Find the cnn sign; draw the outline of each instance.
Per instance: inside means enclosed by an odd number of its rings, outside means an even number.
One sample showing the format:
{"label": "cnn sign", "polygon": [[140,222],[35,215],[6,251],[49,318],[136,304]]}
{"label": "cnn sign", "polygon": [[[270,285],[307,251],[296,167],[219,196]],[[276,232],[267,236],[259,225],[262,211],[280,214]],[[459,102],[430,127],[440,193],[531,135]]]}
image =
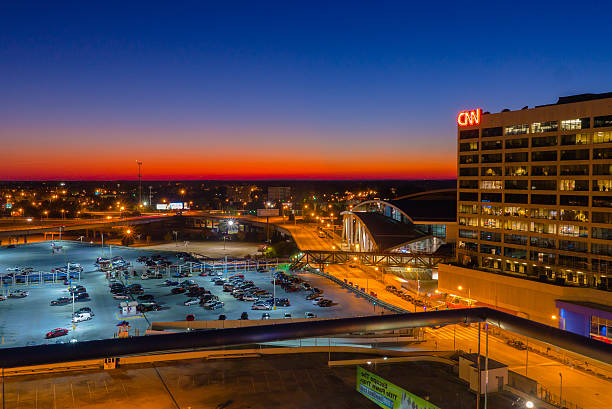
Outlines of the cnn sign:
{"label": "cnn sign", "polygon": [[457,118],[457,122],[460,127],[479,125],[481,117],[481,109],[474,109],[476,110],[463,111],[458,114]]}

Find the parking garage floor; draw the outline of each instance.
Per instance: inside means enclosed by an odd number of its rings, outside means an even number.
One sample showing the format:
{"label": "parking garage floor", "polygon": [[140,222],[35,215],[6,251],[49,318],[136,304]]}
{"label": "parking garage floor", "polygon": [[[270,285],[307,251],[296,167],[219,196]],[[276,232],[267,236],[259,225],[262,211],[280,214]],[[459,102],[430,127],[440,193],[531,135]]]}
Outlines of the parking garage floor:
{"label": "parking garage floor", "polygon": [[[260,319],[264,311],[254,311],[250,309],[252,303],[239,301],[223,291],[221,286],[215,286],[208,277],[189,277],[221,299],[225,303],[224,308],[212,311],[207,310],[198,305],[184,306],[183,302],[188,298],[183,294],[171,294],[171,288],[163,284],[164,280],[146,280],[129,278],[125,284],[138,283],[163,306],[163,310],[128,316],[122,316],[118,307],[120,302],[110,294],[105,273],[98,271],[94,264],[96,257],[102,256],[102,249],[98,246],[73,242],[62,242],[63,252],[59,254],[52,254],[49,241],[19,245],[15,248],[0,247],[0,273],[11,267],[32,267],[36,270],[48,271],[56,267],[65,266],[67,262],[78,263],[84,268],[80,284],[86,287],[91,300],[76,302],[74,308],[90,307],[95,314],[92,320],[79,323],[73,328],[71,322],[73,308],[72,303],[59,306],[50,306],[50,301],[62,296],[68,296],[67,286],[60,284],[37,284],[29,286],[2,287],[4,295],[13,288],[20,288],[29,292],[29,296],[19,299],[10,298],[0,302],[0,330],[2,347],[10,347],[50,343],[109,338],[115,335],[117,323],[125,319],[130,323],[132,334],[143,334],[152,321],[183,321],[188,314],[193,314],[196,320],[216,320],[220,314],[225,314],[228,319],[238,319],[242,312],[247,312],[250,319]],[[277,285],[276,292],[277,298],[289,298],[291,306],[268,311],[271,318],[283,318],[288,311],[294,318],[304,318],[306,312],[312,312],[321,317],[340,317],[366,315],[381,312],[380,307],[375,307],[367,301],[319,276],[304,273],[300,276],[322,290],[325,297],[334,301],[335,305],[327,308],[320,307],[305,299],[306,291],[286,293]],[[121,256],[139,269],[144,267],[135,261],[141,255],[164,254],[171,260],[176,260],[174,253],[112,246],[112,256]],[[246,279],[253,280],[256,285],[273,293],[274,291],[270,273],[259,273],[251,269],[246,275]],[[48,340],[44,340],[45,333],[55,328],[66,328],[70,331],[67,336]],[[245,272],[229,267],[228,275]],[[105,248],[104,255],[109,257],[109,249]]]}

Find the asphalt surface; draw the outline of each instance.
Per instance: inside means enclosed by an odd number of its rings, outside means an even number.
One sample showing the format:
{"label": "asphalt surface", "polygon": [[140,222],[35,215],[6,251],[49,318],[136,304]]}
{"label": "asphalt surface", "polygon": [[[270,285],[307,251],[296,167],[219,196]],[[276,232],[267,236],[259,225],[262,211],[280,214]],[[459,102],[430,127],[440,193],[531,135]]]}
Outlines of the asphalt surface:
{"label": "asphalt surface", "polygon": [[[228,293],[222,292],[222,286],[215,286],[210,277],[193,276],[189,278],[219,297],[225,304],[223,308],[211,311],[198,305],[184,306],[183,302],[188,298],[183,294],[171,294],[171,287],[163,285],[164,279],[155,280],[129,279],[122,281],[127,284],[138,283],[143,286],[145,294],[152,294],[164,309],[143,314],[123,316],[118,307],[121,301],[113,299],[108,287],[109,283],[103,272],[97,270],[93,263],[103,253],[100,247],[73,242],[62,242],[64,249],[63,254],[52,254],[49,241],[18,246],[12,249],[0,247],[0,272],[6,272],[7,267],[30,266],[37,270],[48,271],[55,267],[60,267],[68,262],[81,264],[84,269],[79,284],[85,286],[91,300],[75,302],[74,308],[90,307],[95,315],[92,320],[77,323],[73,329],[71,321],[73,308],[72,303],[59,306],[50,306],[50,301],[68,295],[67,286],[60,283],[27,286],[21,285],[14,286],[29,291],[29,297],[18,299],[11,298],[0,302],[0,330],[2,347],[9,347],[71,341],[71,339],[86,340],[110,338],[115,336],[117,323],[126,319],[130,324],[132,334],[143,334],[152,321],[183,321],[188,314],[193,314],[197,320],[217,320],[220,314],[225,314],[228,319],[237,319],[246,311],[251,319],[261,319],[263,313],[268,312],[271,318],[283,318],[285,313],[290,313],[295,318],[304,318],[306,312],[312,312],[321,317],[339,317],[369,315],[375,312],[374,307],[365,300],[321,277],[305,273],[300,275],[314,286],[323,290],[325,298],[331,299],[336,304],[327,308],[320,307],[305,299],[307,293],[303,290],[288,294],[277,285],[276,298],[289,298],[291,306],[268,311],[251,310],[252,302],[237,301]],[[153,252],[137,248],[133,249],[112,246],[112,255],[122,257],[133,264],[137,270],[143,270],[143,265],[135,261],[140,255],[165,254],[169,260],[176,260],[174,253],[159,251]],[[274,287],[271,281],[271,273],[259,273],[254,270],[244,273],[243,269],[230,266],[227,275],[244,274],[258,286],[274,294]],[[55,328],[65,328],[71,330],[67,336],[46,340],[43,335]],[[13,288],[4,286],[2,290],[5,294]],[[181,281],[187,278],[170,278]],[[107,247],[104,255],[110,255]]]}

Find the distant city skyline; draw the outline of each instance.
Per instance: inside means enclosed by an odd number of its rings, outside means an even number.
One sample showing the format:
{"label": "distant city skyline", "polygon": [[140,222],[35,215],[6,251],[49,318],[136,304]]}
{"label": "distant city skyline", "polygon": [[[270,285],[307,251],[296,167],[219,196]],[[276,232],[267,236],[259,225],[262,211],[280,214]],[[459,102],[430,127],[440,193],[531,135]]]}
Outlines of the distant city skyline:
{"label": "distant city skyline", "polygon": [[607,20],[612,4],[581,5],[579,13],[569,13],[556,2],[498,4],[480,3],[441,5],[394,3],[309,3],[303,6],[272,2],[265,5],[244,3],[241,7],[169,5],[124,3],[120,8],[84,4],[71,8],[43,4],[36,8],[10,4],[0,5],[0,95],[1,180],[90,180],[137,179],[136,159],[143,161],[143,180],[376,179],[456,178],[456,113],[474,107],[493,112],[536,104],[554,103],[559,96],[612,91],[612,57],[608,42],[612,32]]}

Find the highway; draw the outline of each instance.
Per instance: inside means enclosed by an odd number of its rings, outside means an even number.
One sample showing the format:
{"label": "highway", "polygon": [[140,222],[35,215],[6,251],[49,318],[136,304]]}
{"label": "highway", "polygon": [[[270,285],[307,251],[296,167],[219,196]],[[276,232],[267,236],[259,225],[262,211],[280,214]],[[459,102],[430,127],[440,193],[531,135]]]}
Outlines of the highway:
{"label": "highway", "polygon": [[163,220],[172,217],[172,214],[155,214],[135,217],[94,219],[68,219],[61,221],[58,220],[47,223],[37,221],[27,222],[23,224],[13,225],[9,227],[0,227],[0,236],[14,236],[36,234],[42,234],[46,232],[57,232],[61,229],[63,231],[68,231],[90,229],[116,225],[129,225],[150,223]]}

